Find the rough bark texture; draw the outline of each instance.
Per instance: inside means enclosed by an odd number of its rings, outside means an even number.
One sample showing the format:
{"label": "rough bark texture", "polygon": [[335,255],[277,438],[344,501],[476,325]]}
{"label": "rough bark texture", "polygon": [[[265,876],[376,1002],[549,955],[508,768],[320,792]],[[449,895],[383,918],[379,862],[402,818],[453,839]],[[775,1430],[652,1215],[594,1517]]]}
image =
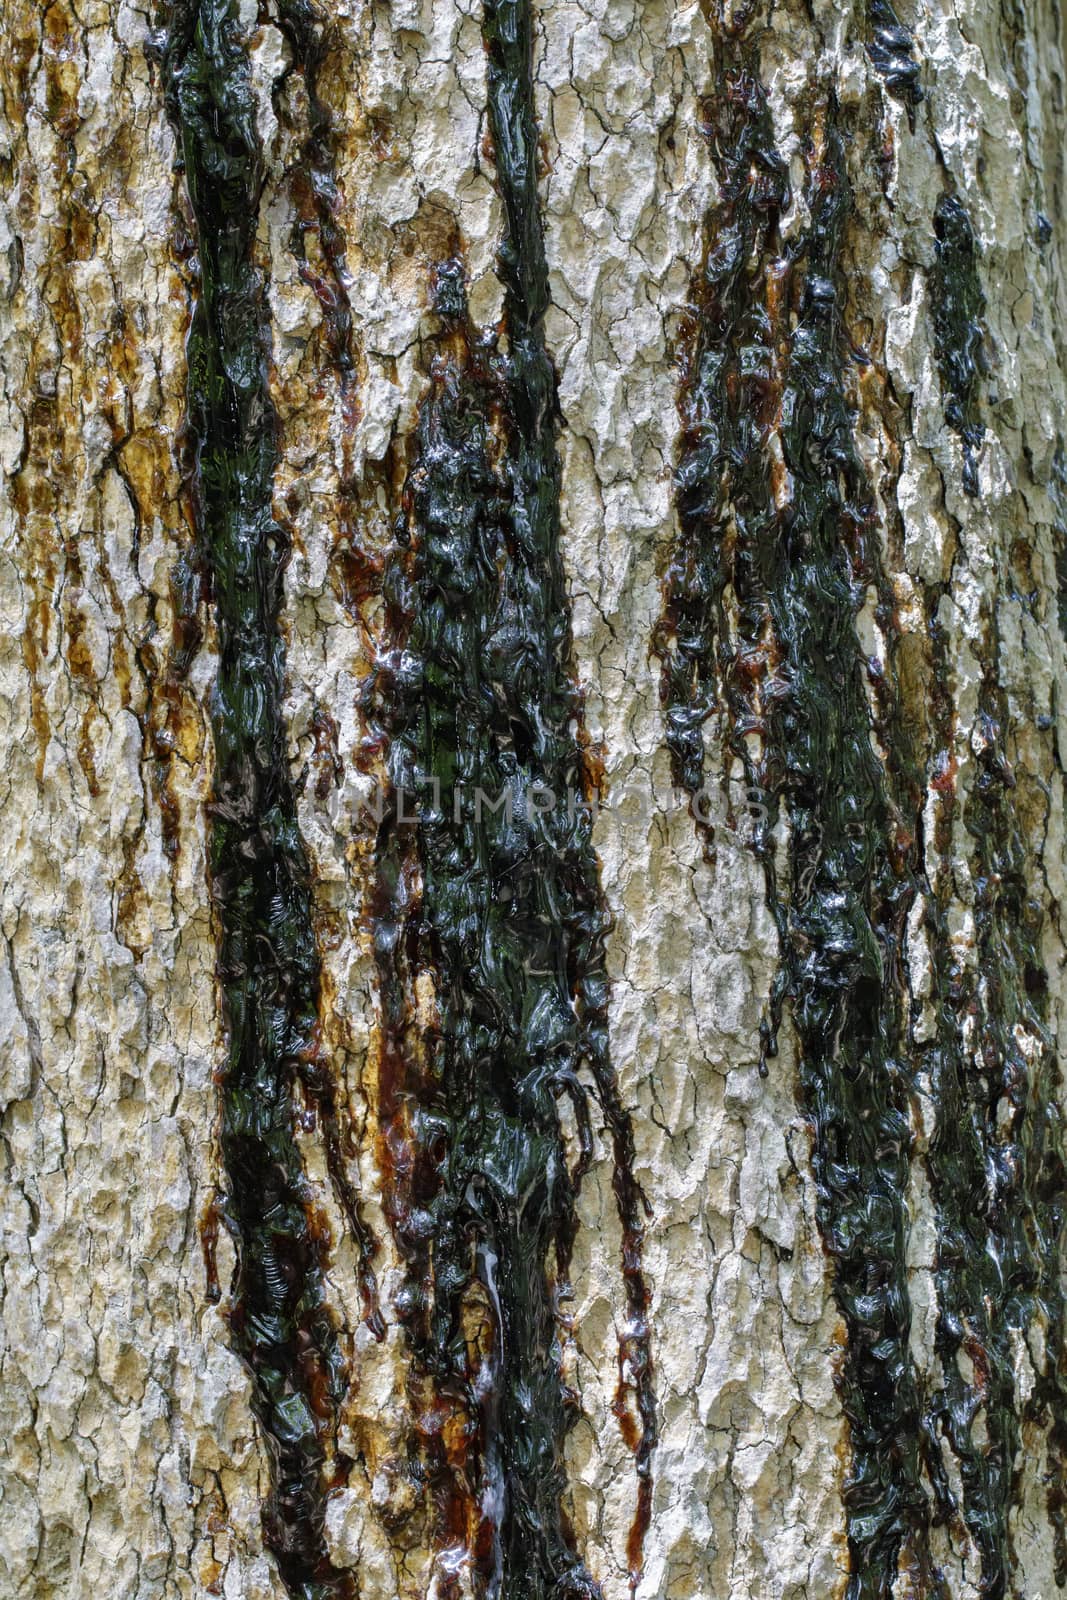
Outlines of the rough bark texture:
{"label": "rough bark texture", "polygon": [[1063,1271],[1067,664],[1067,42],[1057,5],[763,5],[403,1],[175,0],[150,15],[121,0],[3,0],[0,271],[4,797],[0,1097],[5,1157],[0,1430],[0,1588],[14,1597],[414,1597],[1048,1600],[1067,1585],[1067,1365]]}

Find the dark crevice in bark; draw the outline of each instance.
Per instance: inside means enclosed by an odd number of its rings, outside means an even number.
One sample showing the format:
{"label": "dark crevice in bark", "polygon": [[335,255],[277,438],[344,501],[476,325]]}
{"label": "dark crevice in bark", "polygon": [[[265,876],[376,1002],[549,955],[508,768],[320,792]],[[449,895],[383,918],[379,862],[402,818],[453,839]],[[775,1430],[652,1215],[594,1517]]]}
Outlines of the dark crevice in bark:
{"label": "dark crevice in bark", "polygon": [[[558,385],[542,334],[548,291],[538,198],[529,5],[486,7],[490,127],[507,226],[500,252],[506,345],[470,326],[461,260],[442,261],[435,270],[435,306],[441,328],[412,443],[396,551],[385,575],[385,647],[367,692],[370,746],[384,749],[393,798],[379,830],[373,931],[382,1005],[379,1114],[386,1206],[406,1270],[399,1306],[413,1349],[412,1395],[418,1428],[412,1470],[430,1492],[439,1592],[456,1595],[466,1568],[478,1594],[525,1600],[599,1595],[567,1523],[562,1445],[580,1407],[560,1373],[578,1190],[593,1155],[592,1100],[598,1103],[613,1150],[615,1195],[623,1230],[627,1311],[617,1412],[636,1454],[640,1493],[628,1556],[635,1586],[650,1502],[655,1419],[642,1248],[644,1201],[633,1174],[633,1134],[608,1054],[607,920],[591,838],[579,695],[572,680],[570,614],[559,545]],[[565,1101],[573,1128],[573,1159],[561,1112]]]}
{"label": "dark crevice in bark", "polygon": [[306,855],[297,826],[282,710],[284,655],[278,624],[289,541],[271,512],[276,429],[267,382],[268,318],[254,247],[263,177],[249,62],[232,0],[181,0],[169,7],[163,64],[168,110],[174,125],[196,225],[200,282],[188,340],[189,497],[197,541],[196,562],[214,603],[220,661],[210,703],[216,767],[210,813],[210,877],[219,938],[218,971],[228,1050],[220,1072],[222,1157],[227,1189],[222,1215],[233,1235],[237,1257],[229,1318],[232,1342],[253,1378],[253,1404],[271,1459],[271,1489],[264,1511],[264,1535],[290,1594],[305,1600],[355,1595],[354,1579],[330,1567],[323,1532],[328,1459],[346,1377],[335,1321],[325,1297],[326,1227],[315,1208],[293,1128],[297,1081],[321,1098],[326,1071],[319,1040],[319,968]]}
{"label": "dark crevice in bark", "polygon": [[934,213],[935,261],[930,284],[933,307],[934,346],[945,396],[945,419],[963,442],[963,488],[968,495],[978,495],[977,454],[985,435],[979,412],[979,381],[983,314],[986,306],[978,274],[979,249],[967,211],[959,199],[952,195],[941,196]]}
{"label": "dark crevice in bark", "polygon": [[[756,46],[717,21],[717,89],[708,124],[719,176],[720,200],[707,221],[705,258],[695,283],[680,409],[684,428],[676,481],[680,536],[666,577],[664,615],[657,634],[667,732],[676,778],[694,793],[704,778],[704,723],[716,713],[725,739],[727,768],[737,760],[768,811],[755,839],[780,937],[781,963],[764,1026],[764,1057],[774,1057],[781,1005],[788,997],[799,1046],[800,1101],[813,1126],[818,1218],[848,1336],[838,1386],[851,1435],[852,1467],[845,1490],[850,1559],[849,1600],[890,1596],[902,1563],[914,1570],[923,1593],[944,1592],[928,1553],[929,1497],[922,1478],[929,1449],[909,1346],[910,1316],[905,1263],[906,1197],[911,1153],[902,960],[906,919],[917,889],[917,841],[875,751],[855,620],[870,586],[881,596],[876,505],[854,448],[847,397],[842,238],[851,204],[834,104],[813,111],[807,157],[808,231],[787,249],[777,233],[788,191],[758,73]],[[789,826],[788,879],[782,886],[775,871],[776,830],[782,812]]]}

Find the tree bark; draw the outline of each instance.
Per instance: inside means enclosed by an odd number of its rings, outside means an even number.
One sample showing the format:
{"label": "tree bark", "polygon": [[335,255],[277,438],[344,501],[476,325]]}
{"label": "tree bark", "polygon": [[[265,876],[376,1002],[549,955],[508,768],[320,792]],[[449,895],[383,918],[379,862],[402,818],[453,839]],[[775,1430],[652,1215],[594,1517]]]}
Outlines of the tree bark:
{"label": "tree bark", "polygon": [[1067,604],[1065,47],[1057,6],[759,5],[440,1],[174,0],[152,15],[123,1],[3,0],[0,284],[4,789],[0,1097],[4,1146],[0,1575],[12,1597],[399,1597],[1047,1600],[1067,1586],[1067,1331],[1063,1290]]}

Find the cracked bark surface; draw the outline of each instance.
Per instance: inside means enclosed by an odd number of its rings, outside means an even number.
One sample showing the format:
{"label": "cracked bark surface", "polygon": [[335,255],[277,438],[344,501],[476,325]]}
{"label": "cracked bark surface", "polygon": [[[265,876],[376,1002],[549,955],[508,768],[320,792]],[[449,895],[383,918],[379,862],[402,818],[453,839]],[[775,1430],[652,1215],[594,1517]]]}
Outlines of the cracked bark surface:
{"label": "cracked bark surface", "polygon": [[[1065,1007],[1063,775],[1067,233],[1064,24],[1053,4],[734,6],[545,0],[533,7],[532,81],[548,296],[542,335],[558,381],[559,538],[588,765],[604,793],[590,836],[606,906],[607,1044],[652,1216],[644,1231],[659,1438],[639,1600],[801,1600],[852,1594],[1049,1600],[1067,1580],[1063,1310],[1059,1273]],[[166,16],[116,0],[5,1],[0,86],[0,469],[0,708],[6,737],[0,1021],[4,1153],[0,1466],[0,1588],[22,1600],[83,1594],[283,1600],[305,1580],[272,1553],[270,1429],[229,1319],[236,1262],[217,1079],[227,1049],[211,888],[212,692],[224,650],[189,508],[188,330],[203,291],[203,249],[165,100]],[[398,567],[405,489],[435,358],[454,336],[434,290],[440,264],[462,253],[472,329],[491,331],[507,311],[497,249],[506,232],[480,7],[443,0],[372,4],[219,3],[247,80],[245,134],[260,169],[243,231],[261,297],[263,401],[274,414],[267,511],[292,547],[279,597],[281,774],[306,854],[319,978],[313,1071],[293,1074],[290,1153],[325,1242],[320,1291],[337,1346],[319,1473],[329,1580],[368,1599],[482,1593],[476,1562],[447,1564],[412,1444],[423,1421],[402,1312],[409,1269],[388,1215],[373,793],[383,763],[366,697],[391,632],[382,579]],[[767,893],[768,856],[790,911],[797,811],[784,801],[763,840],[740,791],[768,754],[735,712],[762,713],[779,665],[751,649],[731,702],[712,633],[687,749],[707,780],[715,839],[672,799],[670,724],[661,695],[664,580],[688,524],[674,472],[686,455],[680,406],[701,276],[729,221],[729,183],[761,206],[738,267],[742,312],[718,411],[752,395],[771,515],[781,520],[809,459],[776,416],[776,397],[819,387],[780,346],[806,327],[801,282],[833,280],[838,332],[831,384],[870,514],[850,544],[852,588],[836,624],[861,671],[849,711],[878,802],[900,828],[907,889],[888,971],[900,1136],[897,1352],[908,1376],[908,1444],[880,1486],[908,1503],[904,1537],[881,1501],[878,1570],[857,1531],[855,1350],[868,1305],[845,1304],[826,1201],[825,1138],[808,1096],[812,1043],[794,926]],[[557,1470],[568,1547],[608,1600],[627,1596],[638,1479],[618,1403],[620,1344],[630,1321],[610,1138],[592,1117],[592,1160],[575,1201],[569,1301],[554,1356],[575,1399]],[[747,75],[762,97],[763,178],[723,161],[724,86]],[[830,115],[850,201],[830,260],[811,262],[821,191],[812,159]],[[751,283],[788,257],[797,294],[768,325]],[[761,1076],[761,1024],[789,972],[776,1053]],[[714,481],[726,541],[757,503]],[[472,1344],[493,1324],[486,1294],[466,1295]]]}

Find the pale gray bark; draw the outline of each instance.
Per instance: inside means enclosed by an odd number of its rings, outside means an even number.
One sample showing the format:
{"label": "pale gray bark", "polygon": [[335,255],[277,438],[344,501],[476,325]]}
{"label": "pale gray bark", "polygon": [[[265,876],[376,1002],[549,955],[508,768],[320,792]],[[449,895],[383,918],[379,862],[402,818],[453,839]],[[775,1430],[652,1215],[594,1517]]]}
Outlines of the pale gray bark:
{"label": "pale gray bark", "polygon": [[[284,1597],[258,1526],[267,1468],[221,1307],[209,1304],[198,1230],[214,1191],[219,1037],[203,808],[210,784],[210,629],[186,681],[168,678],[173,565],[188,541],[176,453],[184,408],[189,216],[144,11],[124,0],[6,0],[1,76],[6,213],[0,217],[2,546],[3,948],[0,964],[4,1323],[0,1370],[0,1586],[13,1597]],[[760,870],[741,838],[724,831],[712,869],[685,809],[672,808],[652,635],[673,522],[678,330],[715,185],[699,104],[715,88],[716,28],[696,3],[546,0],[539,10],[538,96],[548,164],[542,190],[553,299],[547,335],[561,377],[564,541],[589,730],[603,746],[610,796],[595,835],[611,911],[612,1047],[655,1215],[647,1245],[661,1433],[640,1600],[793,1600],[843,1591],[848,1437],[833,1378],[843,1333],[820,1236],[788,1028],[768,1079],[758,1076],[758,1026],[778,958]],[[761,46],[778,147],[799,181],[811,96],[831,89],[865,132],[847,151],[857,202],[848,240],[849,330],[874,360],[857,389],[858,441],[880,501],[887,565],[916,669],[906,693],[921,705],[929,666],[922,588],[944,581],[960,793],[973,781],[984,614],[995,609],[1035,891],[1042,898],[1051,1023],[1063,1052],[1065,1017],[1063,752],[1067,657],[1057,618],[1056,555],[1067,511],[1056,499],[1052,460],[1064,426],[1067,246],[1063,29],[1051,0],[1014,15],[983,0],[906,11],[927,92],[913,133],[866,56],[861,6],[775,8]],[[336,164],[358,354],[358,417],[345,418],[322,333],[322,308],[291,247],[308,107],[269,9],[244,4],[270,174],[259,231],[273,327],[272,385],[282,427],[275,504],[295,535],[286,609],[293,771],[311,765],[299,817],[313,860],[324,968],[325,1044],[350,1104],[389,1335],[380,1346],[362,1329],[356,1260],[313,1134],[303,1144],[335,1241],[329,1289],[345,1325],[353,1377],[340,1440],[357,1464],[332,1498],[327,1526],[336,1563],[357,1568],[363,1600],[425,1594],[427,1554],[405,1532],[406,1352],[389,1300],[397,1272],[375,1170],[374,977],[365,928],[371,830],[361,807],[359,686],[374,654],[381,608],[345,604],[341,478],[356,476],[359,537],[380,553],[391,538],[397,460],[425,381],[429,267],[462,239],[477,324],[499,315],[499,207],[483,147],[485,91],[479,8],[413,0],[389,8],[339,0],[321,90],[335,114]],[[608,1152],[601,1147],[580,1207],[573,1340],[565,1358],[584,1410],[567,1446],[575,1535],[608,1600],[623,1600],[635,1487],[630,1452],[612,1415],[622,1294]],[[934,208],[950,181],[965,200],[979,241],[987,307],[978,498],[961,490],[961,440],[947,425],[930,320]],[[1052,1600],[1055,1584],[1044,1433],[1030,1430],[1013,1526],[1018,1600]],[[915,1160],[909,1202],[913,1356],[919,1373],[934,1373],[934,1227],[922,1160]],[[961,1523],[934,1532],[951,1600],[978,1597],[976,1553]],[[956,954],[973,964],[969,836],[957,820],[951,846]],[[336,719],[341,779],[316,786],[318,707]],[[921,1033],[927,959],[917,928],[908,956]],[[1019,1341],[1018,1389],[1033,1382],[1034,1351]],[[920,1155],[938,1112],[915,1105]],[[860,618],[870,654],[885,649],[872,613]],[[224,1229],[217,1250],[224,1289],[232,1260]]]}

